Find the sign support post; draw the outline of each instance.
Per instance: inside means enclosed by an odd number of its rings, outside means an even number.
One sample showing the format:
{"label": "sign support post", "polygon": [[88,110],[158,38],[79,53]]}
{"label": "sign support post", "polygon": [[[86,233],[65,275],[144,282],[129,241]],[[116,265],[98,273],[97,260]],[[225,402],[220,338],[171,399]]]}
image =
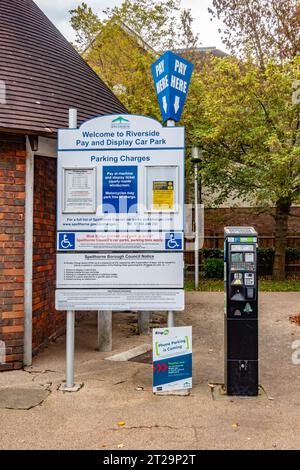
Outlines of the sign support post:
{"label": "sign support post", "polygon": [[112,351],[112,311],[98,311],[98,350],[101,352],[108,352]]}
{"label": "sign support post", "polygon": [[[74,383],[74,367],[75,345],[75,311],[71,310],[67,310],[66,327],[66,382],[60,388],[61,391],[72,392],[76,392],[81,388],[81,384],[76,386]],[[77,128],[77,109],[69,109],[69,128],[72,129]]]}
{"label": "sign support post", "polygon": [[149,332],[150,317],[151,313],[149,312],[142,311],[138,313],[138,330],[139,334],[148,334]]}
{"label": "sign support post", "polygon": [[[168,327],[174,327],[175,325],[175,315],[174,311],[168,311],[167,323]],[[175,121],[170,119],[167,122],[167,127],[175,127]]]}
{"label": "sign support post", "polygon": [[67,311],[66,339],[66,383],[65,390],[70,390],[74,388],[74,363],[75,341],[75,311]]}
{"label": "sign support post", "polygon": [[[156,62],[152,64],[151,68],[163,122],[166,122],[167,127],[174,127],[180,120],[187,94],[194,66],[193,64],[170,51],[166,51]],[[176,337],[176,331],[179,332],[180,328],[175,328],[175,314],[173,310],[168,310],[168,316],[167,320],[168,330],[156,329],[153,332],[153,338],[159,339],[153,343],[153,362],[154,378],[153,385],[154,393],[160,393],[165,391],[168,393],[178,390],[182,390],[184,395],[192,386],[191,373],[191,353],[181,357],[177,356],[177,360],[170,363],[170,377],[169,374],[169,364],[167,361],[161,362],[161,358],[165,357],[165,353],[172,344],[172,351],[175,344],[180,344],[180,350],[184,349],[183,344],[187,344],[187,352],[191,343],[191,328],[185,331],[185,337],[180,339]],[[163,342],[160,335],[168,335],[171,331],[175,336],[170,338],[160,352],[158,349]],[[181,246],[182,256],[184,252],[184,235]],[[179,380],[174,381],[174,375],[176,375]],[[182,204],[185,204],[183,193]],[[185,370],[184,374],[181,370]]]}

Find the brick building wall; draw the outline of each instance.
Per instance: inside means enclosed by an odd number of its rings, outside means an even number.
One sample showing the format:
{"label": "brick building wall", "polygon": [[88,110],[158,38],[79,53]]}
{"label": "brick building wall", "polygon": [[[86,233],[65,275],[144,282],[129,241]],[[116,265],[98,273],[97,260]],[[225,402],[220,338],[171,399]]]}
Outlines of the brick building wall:
{"label": "brick building wall", "polygon": [[[0,359],[2,359],[4,342],[6,352],[5,363],[0,363],[0,371],[22,368],[23,363],[24,341],[24,253],[25,213],[25,168],[26,150],[25,137],[21,136],[0,134]],[[55,246],[56,216],[56,159],[35,156],[34,209],[33,284],[33,354],[37,353],[40,348],[47,343],[50,338],[63,332],[65,328],[65,315],[61,312],[55,312],[54,304],[56,267]]]}
{"label": "brick building wall", "polygon": [[0,341],[5,341],[6,351],[6,364],[0,364],[0,370],[18,369],[22,367],[23,354],[24,308],[23,284],[24,280],[24,236],[25,182],[25,138],[21,136],[16,136],[0,134]]}
{"label": "brick building wall", "polygon": [[56,248],[55,244],[56,234],[56,189],[57,169],[56,160],[52,158],[40,157],[35,157],[34,207],[34,239],[33,270],[33,352],[36,353],[42,346],[46,344],[49,338],[64,331],[65,325],[65,315],[61,312],[55,312],[56,257]]}

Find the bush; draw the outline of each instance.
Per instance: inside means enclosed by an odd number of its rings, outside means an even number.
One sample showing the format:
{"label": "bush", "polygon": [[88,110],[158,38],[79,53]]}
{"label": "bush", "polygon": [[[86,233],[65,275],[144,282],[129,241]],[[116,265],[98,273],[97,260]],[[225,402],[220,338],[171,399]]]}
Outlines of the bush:
{"label": "bush", "polygon": [[258,248],[258,263],[259,265],[268,266],[272,267],[274,262],[275,252],[274,248]]}
{"label": "bush", "polygon": [[[204,273],[205,277],[210,278],[215,278],[219,279],[223,278],[223,250],[216,248],[205,248],[201,250],[204,260]],[[272,274],[272,270],[274,262],[275,254],[275,248],[258,248],[258,257],[259,275],[268,275]],[[286,252],[286,264],[300,259],[300,248],[294,247],[287,247]]]}
{"label": "bush", "polygon": [[206,258],[204,261],[204,275],[206,278],[213,279],[213,278],[218,279],[223,279],[224,277],[224,263],[223,259],[217,258]]}
{"label": "bush", "polygon": [[300,259],[300,249],[296,247],[288,247],[286,250],[286,258],[287,262],[296,261]]}
{"label": "bush", "polygon": [[217,259],[223,259],[224,257],[224,251],[218,248],[205,248],[201,250],[201,254],[202,253],[204,258],[206,259],[210,258]]}

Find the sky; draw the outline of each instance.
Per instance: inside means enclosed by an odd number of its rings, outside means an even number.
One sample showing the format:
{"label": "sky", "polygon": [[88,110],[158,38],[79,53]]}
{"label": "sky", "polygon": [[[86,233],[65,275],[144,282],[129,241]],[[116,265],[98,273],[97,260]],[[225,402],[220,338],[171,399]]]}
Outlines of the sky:
{"label": "sky", "polygon": [[[223,50],[226,50],[222,43],[218,29],[221,25],[216,20],[210,21],[210,16],[207,10],[212,3],[212,0],[181,0],[181,4],[183,8],[191,8],[193,17],[195,18],[194,25],[195,32],[199,33],[201,44],[201,46],[215,46]],[[40,7],[49,18],[64,35],[69,41],[74,41],[75,36],[71,27],[69,24],[69,16],[68,11],[82,3],[82,0],[34,0],[36,4]],[[100,18],[103,17],[102,12],[105,8],[121,4],[123,0],[85,0],[86,2]]]}

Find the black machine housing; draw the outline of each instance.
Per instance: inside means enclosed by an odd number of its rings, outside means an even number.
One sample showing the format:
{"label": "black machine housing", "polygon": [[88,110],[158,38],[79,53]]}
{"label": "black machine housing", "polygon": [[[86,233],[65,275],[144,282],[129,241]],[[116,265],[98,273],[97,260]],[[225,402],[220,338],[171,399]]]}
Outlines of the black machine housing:
{"label": "black machine housing", "polygon": [[257,396],[259,391],[258,326],[258,284],[257,261],[257,232],[251,227],[225,227],[224,232],[224,258],[225,316],[225,387],[228,395],[251,396]]}

